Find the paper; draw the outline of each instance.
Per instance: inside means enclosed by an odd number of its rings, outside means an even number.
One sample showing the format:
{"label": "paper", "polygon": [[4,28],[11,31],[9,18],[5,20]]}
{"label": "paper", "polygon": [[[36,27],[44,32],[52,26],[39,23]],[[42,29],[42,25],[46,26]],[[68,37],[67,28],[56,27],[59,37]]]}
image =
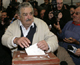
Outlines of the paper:
{"label": "paper", "polygon": [[45,52],[39,48],[38,47],[36,42],[35,44],[30,46],[31,47],[25,48],[27,54],[30,55],[45,55]]}

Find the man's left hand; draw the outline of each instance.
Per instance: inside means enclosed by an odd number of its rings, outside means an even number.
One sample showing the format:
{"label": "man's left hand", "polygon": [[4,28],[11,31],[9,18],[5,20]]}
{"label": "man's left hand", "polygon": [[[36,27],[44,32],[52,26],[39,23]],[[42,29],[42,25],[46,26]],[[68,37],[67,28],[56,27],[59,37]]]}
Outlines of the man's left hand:
{"label": "man's left hand", "polygon": [[38,49],[39,48],[46,51],[49,49],[48,45],[45,40],[41,40],[43,41],[38,42],[37,47],[38,45]]}

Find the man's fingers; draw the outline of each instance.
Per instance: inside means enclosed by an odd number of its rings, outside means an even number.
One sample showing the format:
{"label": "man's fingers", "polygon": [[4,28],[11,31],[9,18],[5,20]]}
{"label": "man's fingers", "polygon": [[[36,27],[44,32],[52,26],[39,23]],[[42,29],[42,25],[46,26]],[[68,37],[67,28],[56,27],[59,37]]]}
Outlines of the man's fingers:
{"label": "man's fingers", "polygon": [[24,47],[28,47],[30,45],[27,43],[23,42],[21,43]]}
{"label": "man's fingers", "polygon": [[19,44],[21,48],[25,48],[24,47],[21,43]]}
{"label": "man's fingers", "polygon": [[28,45],[31,44],[30,40],[28,38],[24,37],[19,37],[21,38],[16,38],[16,42],[17,40],[16,44],[20,45],[22,48],[30,46]]}
{"label": "man's fingers", "polygon": [[30,44],[31,44],[30,40],[28,38],[24,39]]}
{"label": "man's fingers", "polygon": [[30,43],[26,40],[24,40],[23,44],[24,42],[25,46],[29,46]]}

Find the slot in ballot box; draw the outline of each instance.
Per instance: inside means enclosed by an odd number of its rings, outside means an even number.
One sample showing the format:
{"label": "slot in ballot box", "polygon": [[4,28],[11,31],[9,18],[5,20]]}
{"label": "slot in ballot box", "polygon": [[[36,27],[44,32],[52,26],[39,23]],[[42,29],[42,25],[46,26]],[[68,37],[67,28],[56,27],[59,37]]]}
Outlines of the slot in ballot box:
{"label": "slot in ballot box", "polygon": [[60,61],[53,53],[47,53],[44,55],[27,55],[25,51],[15,51],[13,54],[12,65],[59,65]]}

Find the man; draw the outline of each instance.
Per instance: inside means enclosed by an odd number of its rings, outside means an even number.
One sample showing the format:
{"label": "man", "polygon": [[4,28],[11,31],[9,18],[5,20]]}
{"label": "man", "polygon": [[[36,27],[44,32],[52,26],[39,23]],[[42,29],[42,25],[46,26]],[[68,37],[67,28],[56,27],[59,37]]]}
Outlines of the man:
{"label": "man", "polygon": [[[54,5],[57,6],[57,11],[59,11],[58,14],[60,13],[62,13],[62,17],[61,17],[59,22],[60,22],[60,25],[61,25],[61,30],[67,22],[71,20],[70,13],[68,10],[64,9],[64,7],[63,7],[63,0],[56,0],[57,5]],[[55,21],[55,18],[57,20],[58,16],[57,14],[55,14],[55,9],[54,6],[52,5],[53,6],[52,12],[54,12],[54,13],[47,16],[49,17],[49,19],[51,22]],[[51,3],[54,4],[54,3]],[[51,11],[50,11],[51,12]],[[46,13],[45,13],[46,14]],[[49,13],[48,14],[49,14]],[[46,15],[45,15],[46,16]],[[45,19],[45,18],[44,18]],[[56,22],[57,22],[57,21]],[[52,24],[53,25],[53,24]]]}
{"label": "man", "polygon": [[[52,32],[57,35],[56,33],[57,33],[58,30],[55,29],[54,25],[53,25],[55,23],[56,25],[57,21],[59,21],[62,30],[66,23],[71,20],[71,17],[70,17],[70,11],[67,10],[66,9],[64,9],[64,7],[63,7],[63,0],[56,0],[57,5],[55,5],[55,6],[57,6],[57,9],[55,10],[54,5],[52,5],[52,7],[51,8],[49,7],[49,9],[46,10],[45,14],[44,14],[44,18],[43,19],[47,24],[49,26],[51,32]],[[62,41],[60,38],[59,41]],[[52,2],[52,4],[55,4]],[[59,16],[60,13],[60,16]],[[53,7],[53,8],[52,7]],[[57,12],[56,12],[57,11]],[[60,17],[60,18],[59,18]]]}
{"label": "man", "polygon": [[44,9],[43,8],[40,12],[40,17],[43,21],[44,15],[46,10]]}
{"label": "man", "polygon": [[2,11],[1,16],[1,22],[2,20],[1,24],[5,24],[3,22],[4,18],[8,17],[7,14],[7,12],[6,11]]}
{"label": "man", "polygon": [[49,0],[44,0],[44,4],[43,2],[40,6],[44,8],[45,9],[47,9],[48,8],[50,4]]}
{"label": "man", "polygon": [[63,0],[56,0],[57,4],[57,9],[60,10],[62,9],[63,5]]}
{"label": "man", "polygon": [[[77,48],[80,48],[80,32],[79,34],[80,30],[80,7],[76,8],[74,13],[73,16],[73,21],[68,22],[64,27],[61,31],[61,29],[58,21],[56,26],[54,23],[54,26],[58,29],[59,33],[60,34],[58,34],[61,39],[63,39],[64,42],[59,42],[59,44],[67,50],[68,50],[68,45],[71,45]],[[78,55],[79,50],[78,52],[78,50],[73,54],[69,52],[69,53],[73,60],[76,65],[80,65],[80,56],[75,56],[74,54]]]}
{"label": "man", "polygon": [[4,23],[5,25],[4,21],[4,17],[5,18],[9,17],[7,16],[7,12],[6,11],[2,11],[1,15],[0,26],[0,30],[3,30],[4,28]]}
{"label": "man", "polygon": [[63,0],[56,0],[57,4],[57,10],[59,10],[62,14],[62,18],[60,20],[61,28],[63,28],[67,22],[71,20],[70,13],[71,12],[65,9],[64,8],[63,4]]}
{"label": "man", "polygon": [[23,50],[33,44],[37,43],[37,46],[41,49],[46,51],[47,52],[51,52],[55,51],[58,47],[58,43],[57,38],[54,34],[50,32],[47,26],[44,22],[44,21],[41,20],[37,18],[33,17],[33,9],[30,3],[26,2],[21,3],[19,6],[19,10],[18,8],[19,12],[18,14],[20,18],[20,20],[17,20],[12,23],[8,28],[2,38],[2,41],[3,45],[4,45],[8,47],[12,50],[16,49],[15,50],[15,51],[19,50]]}

